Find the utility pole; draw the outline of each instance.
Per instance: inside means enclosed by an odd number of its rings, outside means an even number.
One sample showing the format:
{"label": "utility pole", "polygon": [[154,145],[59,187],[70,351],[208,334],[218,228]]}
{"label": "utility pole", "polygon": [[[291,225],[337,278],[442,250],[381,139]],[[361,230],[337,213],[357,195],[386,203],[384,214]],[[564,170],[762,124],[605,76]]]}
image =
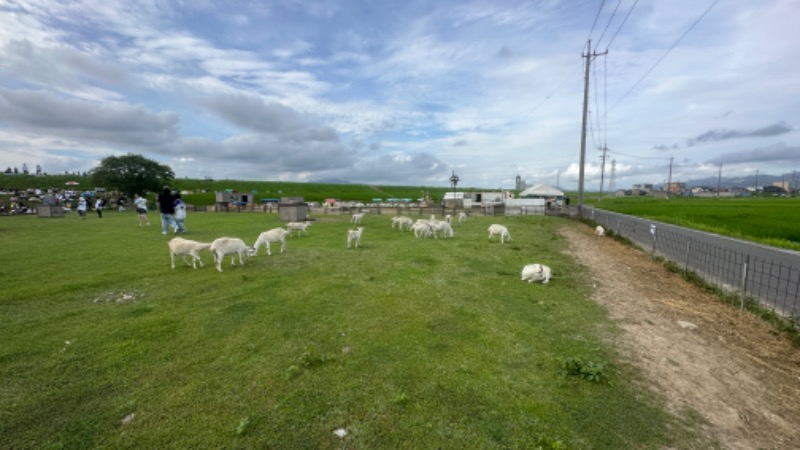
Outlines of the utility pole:
{"label": "utility pole", "polygon": [[720,198],[721,184],[721,180],[722,168],[723,164],[720,164],[718,178],[718,184],[717,193],[717,197]]}
{"label": "utility pole", "polygon": [[615,170],[616,160],[612,158],[611,165],[611,175],[609,181],[609,193],[610,193],[614,192],[615,188]]}
{"label": "utility pole", "polygon": [[602,153],[600,157],[601,161],[601,177],[600,186],[599,199],[602,199],[603,194],[604,174],[605,167],[605,163],[607,156],[607,152],[608,150],[606,146],[604,145],[605,146],[601,149]]}
{"label": "utility pole", "polygon": [[581,56],[586,58],[585,70],[584,91],[582,118],[581,147],[580,152],[579,180],[578,187],[578,207],[580,212],[583,206],[584,186],[584,173],[586,146],[587,128],[588,105],[589,93],[589,78],[591,61],[593,57],[604,55],[608,53],[607,51],[600,54],[591,51],[591,40],[587,40],[587,52]]}
{"label": "utility pole", "polygon": [[759,170],[757,169],[755,176],[755,194],[759,193],[758,192],[758,180]]}
{"label": "utility pole", "polygon": [[671,198],[670,197],[670,193],[672,188],[672,181],[671,183],[672,175],[672,168],[674,156],[671,156],[670,159],[669,171],[667,187],[667,199]]}

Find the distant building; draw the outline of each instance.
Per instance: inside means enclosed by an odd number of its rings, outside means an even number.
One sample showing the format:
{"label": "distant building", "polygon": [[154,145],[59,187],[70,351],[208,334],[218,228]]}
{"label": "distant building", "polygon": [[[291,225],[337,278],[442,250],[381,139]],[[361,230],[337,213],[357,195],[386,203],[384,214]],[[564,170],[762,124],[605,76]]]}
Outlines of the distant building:
{"label": "distant building", "polygon": [[647,193],[653,192],[654,188],[653,184],[635,184],[631,187],[633,191],[644,191]]}
{"label": "distant building", "polygon": [[527,186],[526,182],[522,179],[520,175],[516,175],[516,190],[520,192],[524,191],[527,187]]}

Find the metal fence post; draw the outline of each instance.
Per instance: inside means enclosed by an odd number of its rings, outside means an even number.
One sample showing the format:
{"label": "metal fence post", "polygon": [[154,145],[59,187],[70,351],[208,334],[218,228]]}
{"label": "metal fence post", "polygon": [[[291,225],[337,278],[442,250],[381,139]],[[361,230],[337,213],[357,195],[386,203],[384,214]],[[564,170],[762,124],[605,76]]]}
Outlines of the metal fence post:
{"label": "metal fence post", "polygon": [[750,255],[745,255],[742,274],[741,285],[740,308],[744,310],[744,298],[746,289],[747,281],[747,276],[748,266]]}

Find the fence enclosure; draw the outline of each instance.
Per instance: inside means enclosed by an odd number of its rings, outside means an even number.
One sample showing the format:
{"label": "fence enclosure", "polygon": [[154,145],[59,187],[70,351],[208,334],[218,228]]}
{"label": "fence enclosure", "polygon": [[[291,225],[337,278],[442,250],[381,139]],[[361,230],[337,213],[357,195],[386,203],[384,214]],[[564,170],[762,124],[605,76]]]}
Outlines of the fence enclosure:
{"label": "fence enclosure", "polygon": [[685,270],[695,273],[710,284],[730,293],[737,295],[743,300],[750,297],[782,317],[798,320],[800,316],[800,253],[681,227],[660,222],[592,208],[584,206],[580,212],[581,216],[603,226],[655,255],[660,256],[680,266]]}

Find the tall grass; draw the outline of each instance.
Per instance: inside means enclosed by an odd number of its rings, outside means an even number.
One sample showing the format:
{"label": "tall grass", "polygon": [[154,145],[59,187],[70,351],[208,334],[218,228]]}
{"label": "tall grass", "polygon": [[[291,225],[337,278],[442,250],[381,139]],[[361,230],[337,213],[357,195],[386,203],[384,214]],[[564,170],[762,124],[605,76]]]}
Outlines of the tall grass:
{"label": "tall grass", "polygon": [[[616,332],[603,310],[588,299],[589,279],[562,251],[565,244],[556,229],[564,224],[548,217],[476,218],[455,226],[455,239],[414,239],[411,234],[391,230],[388,216],[366,216],[363,248],[346,250],[347,217],[319,215],[306,236],[290,238],[287,253],[259,254],[240,267],[225,261],[222,274],[213,269],[210,254],[202,255],[207,267],[195,271],[181,263],[171,271],[166,242],[157,225],[138,228],[135,213],[108,212],[103,219],[9,217],[0,219],[0,273],[4,284],[0,296],[0,440],[5,448],[222,448],[684,448],[709,447],[698,431],[702,424],[663,412],[660,401],[643,386],[636,370],[623,363],[609,343]],[[224,235],[240,237],[251,243],[261,231],[281,225],[276,216],[259,213],[195,213],[187,218],[188,237],[205,242]],[[523,283],[518,279],[522,265],[537,261],[554,267],[555,277],[549,285]],[[508,225],[515,240],[505,244],[489,241],[485,230],[493,220]],[[333,432],[341,428],[347,433],[342,439]]]}

